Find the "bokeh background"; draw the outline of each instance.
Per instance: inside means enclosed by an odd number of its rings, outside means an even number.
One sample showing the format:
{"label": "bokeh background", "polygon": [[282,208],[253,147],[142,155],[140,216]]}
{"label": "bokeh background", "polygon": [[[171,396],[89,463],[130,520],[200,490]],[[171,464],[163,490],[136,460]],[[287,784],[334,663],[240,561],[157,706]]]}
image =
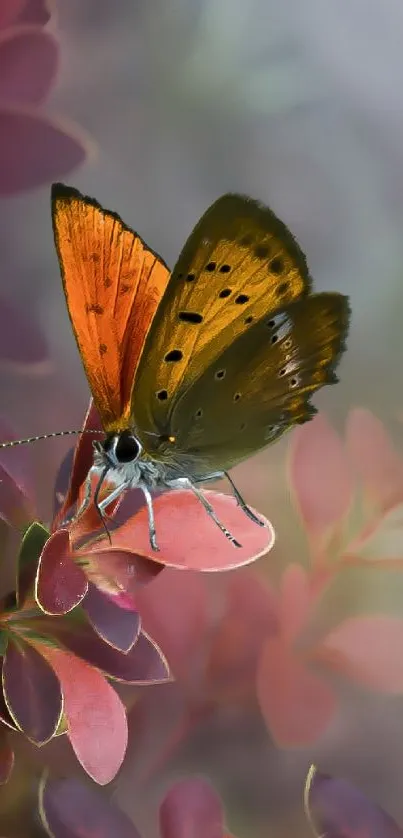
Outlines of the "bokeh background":
{"label": "bokeh background", "polygon": [[[379,416],[397,445],[402,447],[403,261],[403,6],[396,0],[218,0],[58,0],[45,27],[57,41],[60,61],[43,113],[62,120],[82,151],[63,153],[44,138],[41,148],[49,166],[42,176],[13,186],[13,176],[33,149],[19,140],[7,145],[0,171],[0,288],[1,414],[18,437],[80,426],[90,397],[66,311],[51,232],[49,182],[60,177],[117,212],[172,266],[187,235],[206,207],[225,191],[239,191],[263,200],[288,224],[304,250],[318,290],[339,290],[351,296],[352,320],[347,352],[340,366],[340,384],[320,393],[314,400],[342,435],[348,411],[361,405]],[[276,746],[256,706],[223,700],[207,720],[198,722],[159,767],[144,788],[140,767],[164,730],[173,726],[169,699],[157,703],[154,744],[137,747],[138,719],[134,719],[130,751],[121,776],[114,782],[113,797],[151,835],[155,826],[154,804],[168,778],[191,771],[208,773],[224,797],[231,829],[239,835],[310,835],[302,810],[302,781],[311,761],[357,782],[403,823],[401,780],[403,764],[403,699],[349,689],[336,719],[318,740],[303,748]],[[253,571],[275,586],[288,562],[308,563],[307,540],[297,518],[287,470],[290,437],[233,471],[239,488],[250,503],[270,517],[277,531],[277,546]],[[340,620],[347,603],[351,612],[371,609],[386,608],[393,589],[395,614],[399,611],[400,574],[378,571],[341,582],[329,606]],[[70,443],[58,440],[41,443],[29,452],[36,470],[38,505],[43,520],[50,518],[55,473]],[[208,580],[212,610],[224,582]],[[46,4],[37,1],[34,13],[46,19]],[[0,157],[2,153],[2,94],[0,90]],[[26,766],[35,764],[35,756],[23,753]],[[58,744],[46,749],[51,757]]]}

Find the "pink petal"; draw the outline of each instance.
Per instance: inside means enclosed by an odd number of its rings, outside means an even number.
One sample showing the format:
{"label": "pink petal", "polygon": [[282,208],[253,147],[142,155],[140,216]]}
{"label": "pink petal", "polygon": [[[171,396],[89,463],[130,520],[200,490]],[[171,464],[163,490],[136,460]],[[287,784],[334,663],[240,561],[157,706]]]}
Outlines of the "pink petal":
{"label": "pink petal", "polygon": [[88,582],[83,571],[72,559],[70,549],[69,534],[67,530],[60,530],[51,535],[46,543],[41,555],[38,566],[35,590],[35,597],[42,610],[47,614],[60,615],[65,614],[70,611],[82,601],[88,591]]}
{"label": "pink petal", "polygon": [[321,678],[305,666],[296,656],[283,639],[281,637],[274,639],[268,639],[264,645],[259,664],[257,679],[257,694],[263,716],[270,732],[278,745],[282,747],[303,746],[314,743],[330,724],[336,709],[336,700],[331,690]]}
{"label": "pink petal", "polygon": [[289,564],[283,574],[281,582],[280,615],[282,630],[284,635],[288,641],[292,641],[297,637],[308,617],[312,599],[310,588],[308,575],[301,565],[293,564]]}
{"label": "pink petal", "polygon": [[351,618],[344,621],[323,640],[315,656],[346,677],[375,690],[390,694],[403,692],[403,619],[379,615],[373,616]]}
{"label": "pink petal", "polygon": [[58,42],[52,34],[37,26],[26,26],[16,28],[4,33],[0,40],[0,99],[2,103],[35,105],[40,103],[47,97],[55,80],[58,67],[59,51]]}
{"label": "pink petal", "polygon": [[[274,543],[275,536],[271,523],[256,512],[266,525],[261,527],[251,521],[241,510],[233,497],[206,490],[204,495],[211,503],[217,516],[234,537],[243,545],[238,549],[225,536],[205,511],[198,500],[192,492],[179,490],[162,494],[154,499],[154,505],[159,552],[153,552],[149,540],[148,515],[145,507],[112,534],[113,549],[126,549],[147,557],[158,563],[172,567],[205,571],[229,570],[251,563],[270,550]],[[107,541],[106,535],[85,548],[86,552],[105,549]]]}
{"label": "pink petal", "polygon": [[373,415],[369,410],[358,408],[351,411],[348,418],[346,429],[346,437],[349,454],[352,462],[362,480],[369,499],[384,509],[393,505],[403,499],[403,459],[396,452],[382,422]]}
{"label": "pink petal", "polygon": [[175,783],[167,792],[161,804],[159,816],[161,838],[223,838],[223,810],[221,800],[211,785],[205,780],[201,778],[191,778]]}
{"label": "pink petal", "polygon": [[6,28],[15,22],[19,16],[27,0],[3,0],[0,4],[0,29]]}
{"label": "pink petal", "polygon": [[318,415],[310,422],[295,429],[292,437],[290,459],[290,478],[291,486],[295,493],[296,503],[310,539],[316,544],[327,536],[330,530],[340,523],[349,510],[353,494],[353,484],[350,470],[341,440],[323,415]]}
{"label": "pink petal", "polygon": [[60,681],[64,698],[64,713],[67,720],[69,738],[77,758],[85,770],[94,781],[102,785],[106,784],[114,778],[122,763],[127,748],[127,725],[125,709],[116,692],[99,671],[70,653],[55,648],[45,647],[42,652],[55,671]]}
{"label": "pink petal", "polygon": [[84,162],[89,146],[88,140],[78,129],[48,118],[35,111],[22,110],[0,107],[0,118],[1,153],[0,158],[0,195],[9,195],[32,189],[68,174]]}

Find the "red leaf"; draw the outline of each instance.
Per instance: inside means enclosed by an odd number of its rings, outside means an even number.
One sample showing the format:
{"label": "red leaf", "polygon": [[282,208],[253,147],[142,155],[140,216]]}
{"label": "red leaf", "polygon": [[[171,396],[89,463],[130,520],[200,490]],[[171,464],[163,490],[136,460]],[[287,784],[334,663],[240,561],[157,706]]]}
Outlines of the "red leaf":
{"label": "red leaf", "polygon": [[138,638],[141,626],[140,615],[135,611],[122,608],[115,604],[111,598],[104,595],[93,585],[89,585],[88,592],[83,603],[83,607],[94,629],[108,644],[121,651],[126,652],[130,650]]}
{"label": "red leaf", "polygon": [[369,410],[356,408],[349,413],[346,429],[347,445],[352,462],[364,483],[365,488],[370,499],[376,502],[383,510],[403,500],[403,460],[396,452],[381,421],[374,416]]}
{"label": "red leaf", "polygon": [[264,645],[259,664],[257,679],[257,694],[264,719],[275,741],[281,746],[293,747],[311,744],[322,734],[331,721],[336,709],[336,701],[331,690],[321,678],[305,666],[296,656],[283,639],[279,638],[268,639]]}
{"label": "red leaf", "polygon": [[[53,529],[56,529],[64,519],[69,511],[77,502],[79,494],[80,488],[83,485],[93,461],[93,440],[97,438],[95,435],[84,433],[79,436],[77,445],[75,449],[69,485],[64,502],[53,523]],[[102,427],[99,415],[92,400],[89,404],[83,426],[83,430],[102,430]]]}
{"label": "red leaf", "polygon": [[290,482],[295,494],[297,506],[310,539],[315,543],[327,536],[330,530],[342,520],[349,510],[353,495],[353,485],[351,473],[342,442],[324,416],[318,415],[310,422],[294,430],[291,444],[290,465]]}
{"label": "red leaf", "polygon": [[67,721],[69,738],[77,758],[85,770],[94,781],[102,785],[108,783],[114,778],[122,763],[127,745],[127,723],[125,709],[116,692],[99,671],[68,652],[50,647],[42,647],[41,651],[54,669],[61,684],[64,700],[64,714]]}
{"label": "red leaf", "polygon": [[51,668],[48,664],[35,649],[27,645],[17,645],[10,639],[5,656],[3,667],[3,686],[6,702],[14,720],[27,737],[36,744],[41,745],[50,740],[57,729],[62,711],[62,699],[59,682]]}
{"label": "red leaf", "polygon": [[208,781],[201,778],[192,778],[178,782],[169,789],[160,807],[160,828],[161,838],[223,838],[224,827],[223,822],[223,811],[220,798]]}
{"label": "red leaf", "polygon": [[305,797],[308,818],[316,835],[331,838],[403,838],[403,830],[398,827],[395,821],[376,804],[346,780],[332,777],[321,773],[312,768],[308,775]]}
{"label": "red leaf", "polygon": [[49,537],[49,533],[43,525],[35,520],[28,528],[25,533],[21,542],[18,560],[16,590],[17,602],[20,608],[23,608],[25,601],[32,598],[34,588],[39,558],[44,547]]}
{"label": "red leaf", "polygon": [[19,16],[22,10],[26,0],[3,0],[0,4],[0,29],[6,28],[15,22]]}
{"label": "red leaf", "polygon": [[9,195],[32,189],[68,174],[85,161],[89,142],[84,136],[80,137],[76,128],[72,130],[61,122],[50,119],[33,110],[12,109],[8,107],[0,107],[0,127],[1,145],[0,168],[0,195]]}
{"label": "red leaf", "polygon": [[326,637],[318,648],[315,656],[349,678],[375,690],[387,693],[403,693],[403,659],[402,655],[403,639],[403,619],[379,615],[378,616],[356,617],[345,620]]}
{"label": "red leaf", "polygon": [[[114,549],[132,551],[167,566],[206,571],[230,570],[252,562],[270,550],[274,543],[274,532],[270,522],[259,515],[267,526],[261,527],[251,521],[237,505],[236,500],[232,497],[211,491],[204,492],[220,520],[243,546],[238,548],[228,541],[191,491],[174,491],[159,495],[154,501],[157,535],[160,552],[153,552],[150,546],[147,509],[143,508],[128,521],[111,534]],[[106,536],[98,539],[91,545],[85,546],[85,552],[95,552],[106,548],[107,541]]]}
{"label": "red leaf", "polygon": [[85,785],[78,780],[72,778],[55,780],[49,779],[40,785],[40,792],[39,805],[42,822],[49,835],[55,838],[109,838],[140,838],[139,832],[126,814],[119,810],[115,804],[103,796],[96,790]]}
{"label": "red leaf", "polygon": [[6,731],[0,727],[0,785],[3,785],[7,783],[11,775],[14,765],[14,752],[10,744],[9,738]]}
{"label": "red leaf", "polygon": [[83,571],[72,559],[70,549],[69,534],[67,530],[59,530],[50,536],[43,550],[39,561],[36,582],[35,597],[42,610],[47,614],[60,615],[65,614],[70,611],[82,601],[88,590],[88,582]]}
{"label": "red leaf", "polygon": [[55,80],[58,64],[59,48],[55,37],[38,26],[28,26],[16,28],[4,33],[0,40],[0,98],[3,103],[36,105],[40,103],[46,98]]}

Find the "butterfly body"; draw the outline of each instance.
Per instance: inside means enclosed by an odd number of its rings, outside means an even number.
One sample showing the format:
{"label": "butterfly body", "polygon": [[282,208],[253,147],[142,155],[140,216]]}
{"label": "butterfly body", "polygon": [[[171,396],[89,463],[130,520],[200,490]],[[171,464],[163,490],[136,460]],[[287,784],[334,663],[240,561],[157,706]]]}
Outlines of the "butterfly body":
{"label": "butterfly body", "polygon": [[[288,230],[269,208],[241,195],[224,195],[208,209],[189,238],[171,275],[165,265],[118,216],[71,188],[56,183],[52,193],[53,222],[66,299],[77,343],[106,436],[104,443],[95,443],[94,472],[116,488],[100,505],[101,511],[122,491],[135,485],[143,489],[149,512],[151,541],[156,548],[151,493],[154,488],[192,488],[205,507],[209,506],[197,484],[225,475],[229,468],[274,441],[295,424],[308,421],[316,412],[310,401],[311,394],[324,385],[336,382],[335,369],[344,347],[349,318],[348,298],[338,293],[312,293],[312,283],[303,253]],[[238,502],[252,515],[233,486]]]}

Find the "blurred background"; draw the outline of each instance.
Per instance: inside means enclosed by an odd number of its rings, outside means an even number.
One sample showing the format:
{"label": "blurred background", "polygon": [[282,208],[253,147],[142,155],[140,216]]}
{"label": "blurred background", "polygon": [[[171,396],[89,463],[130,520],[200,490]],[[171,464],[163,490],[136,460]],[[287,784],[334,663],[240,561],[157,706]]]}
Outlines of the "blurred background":
{"label": "blurred background", "polygon": [[[351,296],[352,320],[347,352],[340,366],[340,384],[321,392],[314,400],[342,435],[348,411],[359,405],[369,409],[381,419],[397,445],[401,442],[402,401],[403,305],[403,6],[396,0],[241,0],[61,0],[53,4],[46,28],[58,42],[60,64],[44,109],[49,118],[57,117],[83,150],[69,166],[57,165],[37,183],[1,188],[1,177],[20,166],[18,155],[31,153],[18,140],[7,150],[0,171],[1,310],[0,329],[2,416],[17,437],[80,426],[90,397],[67,315],[50,226],[50,181],[59,177],[117,212],[172,266],[188,234],[207,206],[226,190],[243,192],[268,204],[290,227],[305,253],[318,290],[338,290]],[[403,823],[400,776],[403,765],[403,699],[357,694],[352,688],[335,725],[307,748],[277,748],[256,709],[222,705],[203,727],[197,726],[144,794],[136,792],[138,765],[135,736],[125,768],[113,787],[114,796],[139,824],[151,830],[153,801],[166,777],[191,770],[208,774],[224,796],[231,829],[239,835],[310,835],[303,818],[301,783],[311,760],[319,760],[323,769],[351,776]],[[287,474],[288,438],[233,472],[245,499],[271,518],[278,533],[276,550],[256,567],[257,575],[275,585],[287,562],[307,562],[308,548],[292,504]],[[30,452],[36,471],[39,510],[44,521],[49,519],[55,473],[70,444],[64,440],[43,442]],[[353,611],[366,609],[366,585],[361,577],[353,585]],[[350,579],[340,589],[332,607],[341,611],[353,584]],[[171,726],[168,701],[156,713],[162,725]],[[54,150],[43,140],[43,157],[50,158]],[[388,598],[388,583],[380,582],[384,604]],[[35,7],[46,18],[45,2]]]}

